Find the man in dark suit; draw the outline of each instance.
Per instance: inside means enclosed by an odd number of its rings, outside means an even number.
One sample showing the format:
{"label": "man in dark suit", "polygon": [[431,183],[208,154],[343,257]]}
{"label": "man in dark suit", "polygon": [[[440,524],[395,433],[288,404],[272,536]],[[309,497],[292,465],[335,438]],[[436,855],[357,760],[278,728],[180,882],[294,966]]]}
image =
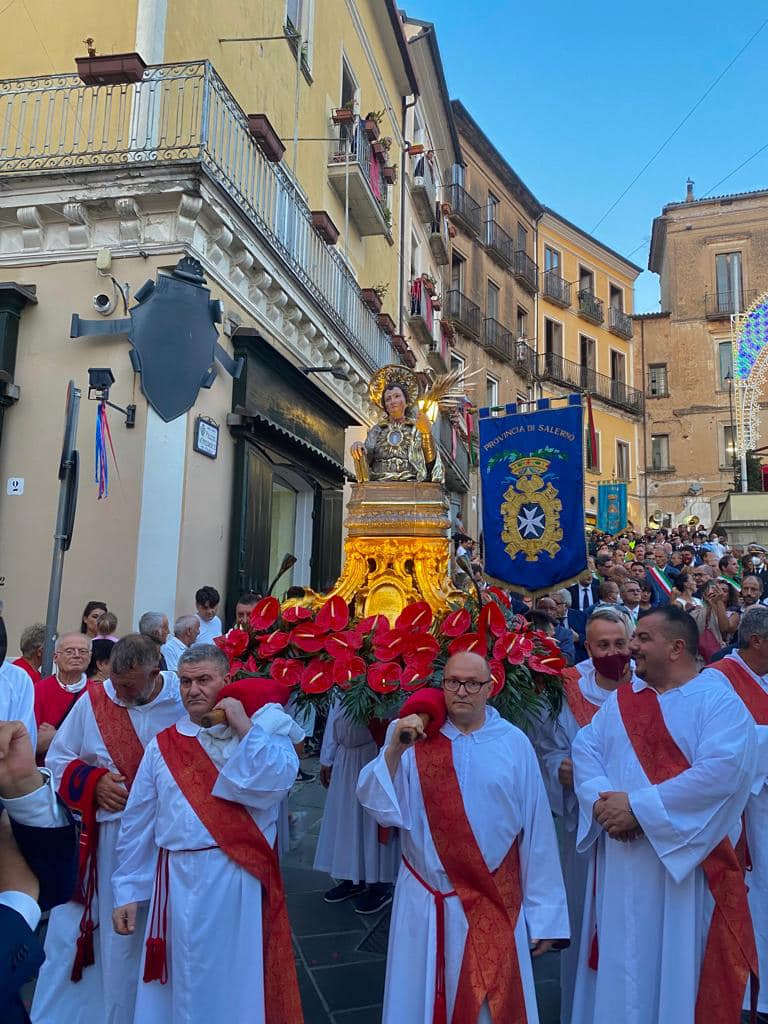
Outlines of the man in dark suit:
{"label": "man in dark suit", "polygon": [[571,610],[576,611],[587,612],[598,600],[599,581],[593,578],[591,571],[587,569],[580,574],[576,583],[567,588],[571,596]]}
{"label": "man in dark suit", "polygon": [[34,934],[42,911],[70,899],[75,888],[77,871],[77,831],[69,815],[57,798],[48,772],[36,766],[33,747],[25,726],[20,721],[0,721],[0,915],[0,1020],[5,1024],[23,1024],[29,1019],[19,995],[20,988],[35,975],[44,959],[42,946]]}

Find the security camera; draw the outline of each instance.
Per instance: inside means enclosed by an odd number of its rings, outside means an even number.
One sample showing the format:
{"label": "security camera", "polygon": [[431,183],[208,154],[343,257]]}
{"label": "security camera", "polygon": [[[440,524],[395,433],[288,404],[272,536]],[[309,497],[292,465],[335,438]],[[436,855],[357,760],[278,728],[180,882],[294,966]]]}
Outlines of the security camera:
{"label": "security camera", "polygon": [[99,293],[93,297],[92,302],[93,308],[100,314],[104,316],[110,315],[116,309],[116,294],[110,295],[106,293]]}

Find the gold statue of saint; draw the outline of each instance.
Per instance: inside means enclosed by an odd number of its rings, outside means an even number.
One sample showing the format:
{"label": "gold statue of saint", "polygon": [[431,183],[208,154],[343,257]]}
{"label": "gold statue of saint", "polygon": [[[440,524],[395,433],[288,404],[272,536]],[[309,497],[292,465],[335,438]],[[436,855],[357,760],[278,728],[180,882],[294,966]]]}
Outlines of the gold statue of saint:
{"label": "gold statue of saint", "polygon": [[406,367],[391,364],[380,369],[370,381],[369,394],[374,403],[381,406],[386,415],[369,430],[365,442],[355,442],[351,448],[358,481],[423,482],[444,482],[443,468],[437,444],[433,438],[431,425],[426,413],[418,408],[420,388],[417,376]]}

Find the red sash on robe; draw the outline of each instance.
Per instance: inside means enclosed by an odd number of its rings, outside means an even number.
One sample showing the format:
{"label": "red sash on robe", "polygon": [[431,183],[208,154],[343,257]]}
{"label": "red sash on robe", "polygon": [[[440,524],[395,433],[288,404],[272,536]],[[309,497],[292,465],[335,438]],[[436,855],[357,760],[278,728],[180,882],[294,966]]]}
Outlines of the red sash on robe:
{"label": "red sash on robe", "polygon": [[289,923],[282,880],[277,856],[244,806],[212,795],[212,791],[218,778],[219,770],[196,738],[183,735],[173,726],[158,733],[157,742],[161,753],[177,785],[221,850],[237,864],[262,884],[262,916],[265,1007],[267,1024],[302,1024],[303,1019]]}
{"label": "red sash on robe", "polygon": [[[732,843],[727,835],[701,864],[715,904],[707,938],[700,976],[695,1013],[695,1024],[731,1024],[739,1020],[745,991],[750,975],[757,976],[757,955],[744,878]],[[642,768],[652,785],[658,785],[686,771],[691,765],[667,729],[656,692],[648,687],[636,692],[629,684],[618,689],[619,711],[629,739]]]}
{"label": "red sash on robe", "polygon": [[594,704],[584,696],[579,684],[581,674],[574,666],[563,669],[561,675],[564,693],[569,707],[578,725],[582,728],[589,724],[600,707]]}
{"label": "red sash on robe", "polygon": [[114,702],[107,694],[101,682],[91,682],[88,686],[88,692],[97,726],[111,759],[120,774],[124,775],[126,788],[130,790],[145,750],[136,733],[127,708]]}
{"label": "red sash on robe", "polygon": [[[415,747],[415,755],[421,789],[431,834],[438,856],[467,917],[468,929],[451,1024],[466,1024],[477,1019],[483,1005],[487,1000],[495,1024],[527,1024],[527,1015],[514,933],[522,902],[518,844],[516,840],[495,874],[489,870],[468,820],[453,761],[451,741],[441,733]],[[445,991],[437,991],[440,978],[439,964],[444,962],[444,950],[438,950],[438,967],[433,1024],[446,1024]]]}
{"label": "red sash on robe", "polygon": [[743,702],[752,716],[756,724],[762,726],[768,725],[768,694],[742,665],[731,657],[725,657],[710,667],[725,675],[734,690]]}

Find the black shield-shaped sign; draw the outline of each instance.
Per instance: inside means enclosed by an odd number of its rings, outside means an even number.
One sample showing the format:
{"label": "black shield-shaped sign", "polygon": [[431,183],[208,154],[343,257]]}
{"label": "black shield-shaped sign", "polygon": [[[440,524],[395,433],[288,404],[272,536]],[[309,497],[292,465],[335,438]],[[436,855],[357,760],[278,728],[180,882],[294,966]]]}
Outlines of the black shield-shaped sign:
{"label": "black shield-shaped sign", "polygon": [[[149,403],[164,421],[169,422],[181,416],[194,405],[198,394],[214,362],[218,334],[211,315],[210,290],[198,283],[165,274],[158,274],[154,288],[148,285],[137,294],[140,303],[129,311],[132,323],[130,337],[140,365],[142,390]],[[146,290],[149,294],[143,299],[141,293]]]}

